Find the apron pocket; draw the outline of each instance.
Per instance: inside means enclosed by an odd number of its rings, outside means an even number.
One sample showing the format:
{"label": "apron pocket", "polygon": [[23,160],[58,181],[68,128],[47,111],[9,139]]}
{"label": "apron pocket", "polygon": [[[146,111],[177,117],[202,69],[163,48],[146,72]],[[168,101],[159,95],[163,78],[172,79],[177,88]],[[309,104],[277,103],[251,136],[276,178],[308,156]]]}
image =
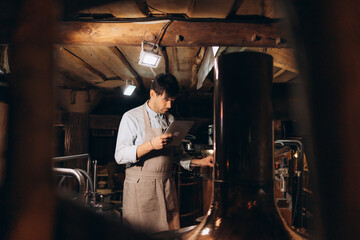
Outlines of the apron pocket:
{"label": "apron pocket", "polygon": [[152,212],[157,210],[158,208],[158,197],[157,199],[155,180],[140,179],[136,184],[137,194],[139,206],[140,211],[147,212]]}

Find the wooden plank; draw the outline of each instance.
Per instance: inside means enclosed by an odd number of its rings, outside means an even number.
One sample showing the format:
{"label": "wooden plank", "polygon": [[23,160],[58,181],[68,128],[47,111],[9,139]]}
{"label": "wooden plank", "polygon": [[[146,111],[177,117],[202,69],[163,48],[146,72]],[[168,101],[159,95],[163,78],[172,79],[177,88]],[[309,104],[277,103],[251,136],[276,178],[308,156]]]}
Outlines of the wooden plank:
{"label": "wooden plank", "polygon": [[213,0],[193,0],[189,6],[188,10],[185,14],[190,18],[226,18],[231,10],[233,5],[234,0],[229,1],[229,0],[225,1]]}
{"label": "wooden plank", "polygon": [[286,69],[287,70],[296,73],[298,73],[298,69],[294,54],[294,49],[288,49],[282,48],[283,49],[272,48],[252,48],[248,50],[250,50],[267,53],[268,54],[272,55],[274,59],[274,66]]}
{"label": "wooden plank", "polygon": [[[96,68],[96,71],[100,72],[103,76],[101,77],[105,80],[111,79],[114,80],[120,80],[121,78],[112,69],[116,70],[116,68],[112,68],[107,64],[117,58],[109,58],[114,55],[112,54],[108,55],[106,51],[107,47],[99,46],[65,46],[64,48],[72,53],[77,57],[81,59],[87,64],[91,66],[91,68]],[[117,61],[118,64],[121,61]]]}
{"label": "wooden plank", "polygon": [[125,85],[125,81],[123,80],[108,80],[106,81],[105,81],[101,83],[97,83],[96,85],[101,88],[105,88],[112,89],[118,87],[120,87]]}
{"label": "wooden plank", "polygon": [[280,69],[273,74],[273,79],[277,78],[279,76],[285,72],[287,70],[285,69]]}
{"label": "wooden plank", "polygon": [[92,72],[88,69],[83,67],[84,66],[78,62],[75,58],[68,53],[61,47],[57,46],[54,50],[54,53],[56,61],[56,68],[60,71],[58,72],[63,72],[68,73],[69,77],[70,75],[72,79],[86,79],[86,81],[90,84],[96,85],[96,83],[100,83],[104,81],[102,78]]}
{"label": "wooden plank", "polygon": [[[125,79],[134,79],[133,74],[129,70],[127,66],[112,52],[108,46],[69,46],[71,45],[65,47],[76,55],[92,66],[96,66],[97,69],[105,75],[106,79],[105,81],[93,83],[95,86],[103,88],[113,88],[123,86],[125,82]],[[83,78],[81,74],[74,76],[78,70],[71,72],[63,70],[61,72],[66,78],[65,85],[69,88],[76,88],[75,83],[73,80],[76,79],[81,82],[81,81],[86,82]],[[62,80],[60,77],[56,80]],[[84,72],[84,69],[79,70]],[[65,68],[69,70],[69,67]]]}
{"label": "wooden plank", "polygon": [[[248,23],[226,22],[190,22],[174,21],[168,28],[161,42],[161,46],[210,46],[225,45],[255,47],[273,47],[278,48],[289,47],[289,43],[281,29],[281,23]],[[117,23],[73,22],[63,22],[59,24],[59,34],[58,43],[63,44],[94,45],[106,45],[110,46],[117,45],[125,45],[140,46],[142,40],[146,32],[152,33],[156,36],[167,21],[163,21],[136,23]],[[275,41],[280,38],[285,39],[284,43],[278,44]],[[251,40],[254,34],[260,38],[255,41]],[[182,41],[176,41],[178,35],[183,37]]]}
{"label": "wooden plank", "polygon": [[57,69],[56,73],[55,71],[54,74],[55,86],[63,88],[79,89],[83,89],[91,86],[91,84],[89,83],[79,75],[74,75],[76,74],[75,72],[71,72],[65,71],[62,69]]}
{"label": "wooden plank", "polygon": [[283,12],[281,8],[281,1],[277,0],[242,0],[240,6],[237,10],[236,14],[242,16],[262,16],[270,18],[283,18],[285,17]]}
{"label": "wooden plank", "polygon": [[64,53],[66,54],[70,57],[72,57],[75,62],[76,62],[84,68],[89,70],[91,72],[99,77],[104,81],[107,79],[105,75],[101,72],[96,69],[89,64],[78,56],[66,48],[63,49],[65,50]]}
{"label": "wooden plank", "polygon": [[143,15],[148,17],[149,15],[150,17],[151,13],[148,7],[146,2],[143,0],[134,0],[133,2],[136,4],[137,8]]}
{"label": "wooden plank", "polygon": [[199,49],[198,47],[181,47],[177,48],[173,47],[168,47],[167,52],[169,56],[169,71],[177,78],[180,87],[184,87],[186,88],[190,87],[191,83],[192,75],[192,68]]}
{"label": "wooden plank", "polygon": [[90,115],[90,128],[93,129],[101,129],[114,130],[118,130],[120,121],[122,117],[123,116],[115,115]]}
{"label": "wooden plank", "polygon": [[[81,10],[80,13],[83,13],[91,15],[92,14],[101,14],[108,13],[113,15],[114,17],[119,18],[139,18],[146,17],[146,16],[143,9],[146,6],[145,1],[140,1],[138,0],[134,1],[128,0],[121,0],[123,1],[109,3],[87,9]],[[141,5],[145,5],[145,6],[140,8]],[[142,2],[142,4],[137,3]]]}
{"label": "wooden plank", "polygon": [[124,55],[119,48],[115,47],[111,47],[113,48],[109,48],[112,52],[115,55],[119,58],[128,69],[133,75],[135,78],[138,84],[140,91],[145,91],[145,89],[143,81],[139,74],[136,71],[132,66]]}
{"label": "wooden plank", "polygon": [[150,10],[155,14],[162,14],[166,13],[177,14],[182,14],[186,13],[191,3],[191,0],[173,0],[169,1],[157,0],[146,0],[147,4]]}
{"label": "wooden plank", "polygon": [[254,15],[261,16],[264,14],[264,3],[263,5],[264,0],[242,0],[241,3],[236,12],[236,15],[240,15],[244,16],[249,15],[256,16]]}
{"label": "wooden plank", "polygon": [[[64,128],[65,132],[64,151],[65,155],[71,155],[87,153],[89,152],[89,116],[87,113],[67,112],[66,115],[66,122]],[[86,164],[83,159],[77,159],[79,160],[70,161],[65,164],[65,167],[86,169]]]}
{"label": "wooden plank", "polygon": [[[114,74],[114,76],[119,76],[122,80],[129,79],[133,79],[133,76],[131,72],[128,68],[112,51],[113,47],[103,46],[91,46],[92,50],[92,53],[96,55],[96,57],[101,64],[105,66],[100,68],[100,69],[107,68],[111,70]],[[83,46],[81,47],[85,47],[87,46]]]}
{"label": "wooden plank", "polygon": [[284,49],[268,48],[266,52],[274,57],[274,66],[280,67],[292,72],[297,73],[298,73],[298,68],[297,64],[295,60],[294,51],[293,49]]}
{"label": "wooden plank", "polygon": [[283,69],[281,70],[280,70],[278,75],[275,77],[276,73],[274,76],[273,81],[275,83],[282,83],[287,82],[295,78],[298,74],[296,73],[291,72],[284,69]]}

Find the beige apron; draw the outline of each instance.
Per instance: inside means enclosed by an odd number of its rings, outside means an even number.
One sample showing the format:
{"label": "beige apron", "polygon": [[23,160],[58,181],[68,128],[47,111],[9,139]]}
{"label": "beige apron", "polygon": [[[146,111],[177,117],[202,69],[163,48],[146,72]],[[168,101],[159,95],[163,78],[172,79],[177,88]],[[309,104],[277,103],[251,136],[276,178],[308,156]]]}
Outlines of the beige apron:
{"label": "beige apron", "polygon": [[[132,227],[151,232],[155,232],[176,229],[180,228],[179,217],[178,202],[174,180],[172,177],[173,151],[172,147],[161,150],[152,151],[148,154],[140,159],[137,165],[126,169],[126,177],[124,182],[123,201],[123,218],[124,222],[130,224]],[[148,141],[157,136],[162,135],[162,128],[151,128],[149,117],[144,104],[143,107],[143,113],[145,124],[145,141]]]}

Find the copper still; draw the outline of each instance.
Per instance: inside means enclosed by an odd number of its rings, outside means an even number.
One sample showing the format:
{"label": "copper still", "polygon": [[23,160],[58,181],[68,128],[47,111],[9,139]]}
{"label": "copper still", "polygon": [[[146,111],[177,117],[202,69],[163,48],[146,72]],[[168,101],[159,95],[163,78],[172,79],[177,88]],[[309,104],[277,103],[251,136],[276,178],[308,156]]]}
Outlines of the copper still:
{"label": "copper still", "polygon": [[217,58],[215,65],[214,115],[215,135],[214,145],[216,166],[214,168],[214,192],[212,204],[203,222],[193,230],[183,235],[180,239],[292,239],[289,233],[275,208],[273,190],[273,145],[271,95],[273,60],[270,55],[252,52],[239,52],[224,55]]}

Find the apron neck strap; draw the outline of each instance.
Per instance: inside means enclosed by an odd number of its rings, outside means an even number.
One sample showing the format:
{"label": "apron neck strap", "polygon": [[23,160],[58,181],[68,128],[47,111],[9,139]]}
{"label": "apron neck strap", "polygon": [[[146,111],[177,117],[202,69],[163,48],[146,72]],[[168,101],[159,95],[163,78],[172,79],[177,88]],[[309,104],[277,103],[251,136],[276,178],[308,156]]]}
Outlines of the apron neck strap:
{"label": "apron neck strap", "polygon": [[143,106],[143,115],[145,124],[145,128],[151,128],[150,121],[150,119],[146,108],[146,104],[148,104],[148,102],[146,102]]}

